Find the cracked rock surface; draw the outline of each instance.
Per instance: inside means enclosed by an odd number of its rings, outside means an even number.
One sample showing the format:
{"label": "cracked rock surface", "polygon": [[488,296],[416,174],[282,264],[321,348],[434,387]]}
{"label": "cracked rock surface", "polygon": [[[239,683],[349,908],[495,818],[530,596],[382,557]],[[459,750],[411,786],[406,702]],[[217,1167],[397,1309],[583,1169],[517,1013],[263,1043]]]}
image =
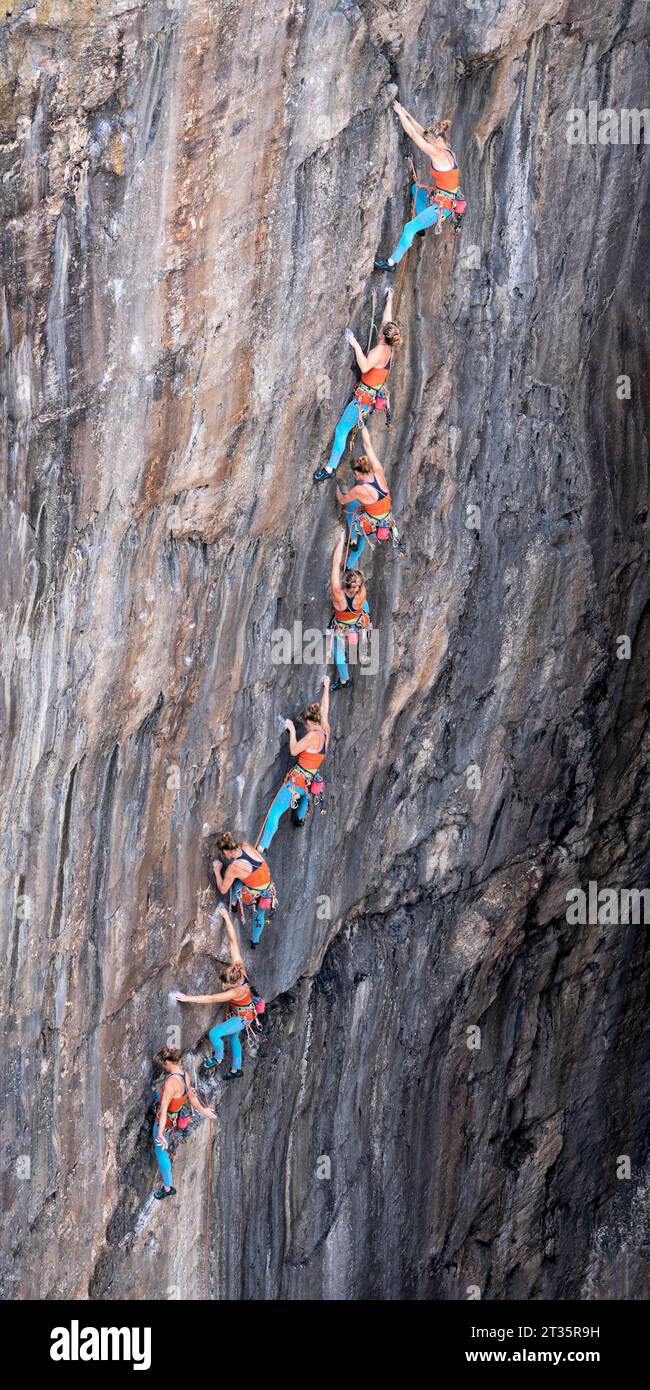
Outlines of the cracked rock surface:
{"label": "cracked rock surface", "polygon": [[[0,855],[3,980],[3,1297],[35,1298],[464,1299],[473,1285],[487,1298],[640,1298],[646,1281],[647,929],[566,922],[566,892],[591,881],[616,889],[648,886],[648,564],[647,157],[644,145],[568,145],[570,107],[644,107],[648,84],[647,6],[578,0],[488,0],[475,6],[418,0],[4,0],[0,59],[0,196],[2,204],[2,813]],[[222,948],[204,854],[203,828],[233,827],[253,840],[288,761],[282,721],[319,695],[320,667],[272,662],[272,632],[327,623],[329,557],[338,532],[333,490],[311,485],[354,381],[343,329],[369,334],[373,257],[394,245],[408,207],[407,151],[390,108],[395,89],[423,121],[449,116],[469,206],[462,237],[428,235],[410,251],[397,315],[407,338],[391,380],[395,428],[372,425],[410,558],[363,557],[380,644],[379,671],[357,674],[352,697],[333,696],[326,817],[312,817],[301,839],[285,819],[269,854],[282,905],[254,958],[254,981],[269,1003],[263,1043],[234,1095],[212,1082],[219,1118],[210,1166],[205,1122],[175,1156],[176,1200],[152,1208],[151,1057],[176,1027],[193,1068],[213,1012],[171,1004],[169,991],[212,992]],[[630,1156],[631,1180],[617,1178],[617,1156]]]}

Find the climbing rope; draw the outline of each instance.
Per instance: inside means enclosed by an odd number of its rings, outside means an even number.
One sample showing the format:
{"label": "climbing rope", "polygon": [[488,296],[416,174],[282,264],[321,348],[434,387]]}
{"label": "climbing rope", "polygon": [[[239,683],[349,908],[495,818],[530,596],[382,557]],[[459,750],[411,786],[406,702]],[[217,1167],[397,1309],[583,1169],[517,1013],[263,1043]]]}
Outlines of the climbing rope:
{"label": "climbing rope", "polygon": [[[408,255],[408,249],[401,260],[398,272],[394,296],[395,315],[397,313]],[[417,188],[421,187],[417,178],[417,173],[413,161],[409,156],[408,161],[412,175],[412,183]],[[413,218],[416,205],[416,198],[411,193],[411,207],[409,221]]]}

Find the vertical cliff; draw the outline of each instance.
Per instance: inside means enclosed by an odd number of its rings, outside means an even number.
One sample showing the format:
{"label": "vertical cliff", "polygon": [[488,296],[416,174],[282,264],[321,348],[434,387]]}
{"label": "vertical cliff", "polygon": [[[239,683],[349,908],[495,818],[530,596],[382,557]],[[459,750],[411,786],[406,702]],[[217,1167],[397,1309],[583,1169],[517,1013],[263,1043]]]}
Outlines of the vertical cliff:
{"label": "vertical cliff", "polygon": [[[567,144],[570,107],[643,107],[649,72],[644,0],[510,0],[461,5],[423,0],[5,0],[0,77],[3,386],[1,919],[4,972],[5,1297],[463,1298],[472,1284],[487,1298],[640,1296],[647,932],[641,927],[566,923],[566,891],[589,881],[616,888],[648,885],[648,462],[643,420],[647,379],[647,156],[643,144]],[[272,661],[272,632],[328,621],[327,570],[338,524],[332,491],[310,482],[354,381],[342,329],[369,332],[373,255],[391,248],[408,206],[406,152],[390,109],[394,88],[422,118],[449,115],[469,207],[462,239],[430,235],[410,252],[397,315],[407,338],[393,382],[395,428],[372,427],[410,553],[402,566],[376,553],[367,567],[381,663],[333,706],[327,816],[314,818],[299,843],[284,824],[270,853],[282,905],[255,958],[255,981],[270,1003],[265,1041],[235,1096],[213,1087],[220,1119],[210,1168],[205,1123],[175,1160],[178,1198],[151,1211],[153,1165],[147,1112],[152,1054],[178,1026],[189,1056],[199,1045],[211,1012],[170,1004],[170,990],[213,988],[220,949],[202,846],[206,827],[231,826],[254,838],[287,761],[280,720],[319,694],[320,667]],[[617,1155],[630,1155],[632,1180],[617,1180]]]}

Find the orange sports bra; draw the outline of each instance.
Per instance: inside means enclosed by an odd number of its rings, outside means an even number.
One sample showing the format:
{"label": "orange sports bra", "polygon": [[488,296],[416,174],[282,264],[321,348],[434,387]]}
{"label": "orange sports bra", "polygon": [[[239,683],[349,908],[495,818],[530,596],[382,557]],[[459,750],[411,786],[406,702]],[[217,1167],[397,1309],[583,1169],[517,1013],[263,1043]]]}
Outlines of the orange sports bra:
{"label": "orange sports bra", "polygon": [[323,729],[323,738],[322,751],[315,753],[305,750],[300,753],[297,765],[308,771],[316,771],[321,765],[326,757],[327,749],[327,735]]}
{"label": "orange sports bra", "polygon": [[242,846],[238,859],[247,861],[251,868],[250,872],[244,877],[241,873],[237,874],[241,881],[249,888],[265,887],[270,880],[270,870],[262,856],[255,860]]}
{"label": "orange sports bra", "polygon": [[392,357],[393,353],[391,347],[387,361],[383,367],[373,367],[362,374],[360,379],[363,384],[372,388],[378,388],[384,384],[389,374],[390,368],[392,364]]}
{"label": "orange sports bra", "polygon": [[387,516],[391,508],[391,500],[389,491],[383,489],[377,480],[376,475],[373,474],[372,480],[365,481],[363,485],[371,487],[376,491],[376,501],[363,504],[365,512],[369,515],[374,517],[381,518]]}
{"label": "orange sports bra", "polygon": [[446,170],[437,170],[431,161],[430,165],[430,169],[436,188],[441,189],[443,191],[453,193],[457,191],[459,186],[459,170],[456,158],[452,150],[448,147],[446,147],[448,153],[454,161],[452,169]]}

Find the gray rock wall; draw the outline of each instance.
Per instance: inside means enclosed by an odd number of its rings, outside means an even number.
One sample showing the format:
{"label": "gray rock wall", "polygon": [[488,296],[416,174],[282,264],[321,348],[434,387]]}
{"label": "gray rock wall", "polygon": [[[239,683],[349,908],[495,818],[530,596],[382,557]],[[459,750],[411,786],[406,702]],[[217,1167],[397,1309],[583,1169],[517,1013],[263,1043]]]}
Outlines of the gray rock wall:
{"label": "gray rock wall", "polygon": [[[649,83],[645,4],[511,0],[463,6],[417,0],[248,4],[207,0],[5,0],[0,81],[3,236],[2,778],[1,911],[4,972],[5,1297],[464,1298],[471,1284],[489,1298],[642,1296],[645,931],[635,926],[568,926],[565,893],[573,886],[646,887],[648,877],[647,333],[647,155],[643,144],[568,145],[570,107],[643,107]],[[338,528],[333,493],[310,482],[354,383],[343,327],[369,332],[373,256],[396,239],[407,205],[406,147],[389,108],[394,85],[422,118],[449,115],[469,203],[462,240],[430,235],[410,252],[398,312],[407,340],[393,378],[395,429],[373,426],[410,552],[404,566],[376,554],[367,566],[382,666],[332,703],[333,749],[327,765],[328,809],[298,842],[285,822],[270,853],[282,905],[255,958],[255,981],[270,1003],[266,1040],[235,1095],[217,1096],[219,1121],[210,1164],[204,1123],[174,1163],[179,1198],[151,1210],[150,1057],[175,1026],[193,1053],[213,1015],[169,1003],[171,989],[214,990],[219,940],[202,847],[203,826],[231,825],[253,838],[288,760],[280,721],[318,695],[320,668],[271,661],[273,630],[326,623],[328,561]],[[630,1154],[633,1180],[617,1181],[616,1155]],[[481,1026],[481,1050],[465,1045],[472,1025]]]}

